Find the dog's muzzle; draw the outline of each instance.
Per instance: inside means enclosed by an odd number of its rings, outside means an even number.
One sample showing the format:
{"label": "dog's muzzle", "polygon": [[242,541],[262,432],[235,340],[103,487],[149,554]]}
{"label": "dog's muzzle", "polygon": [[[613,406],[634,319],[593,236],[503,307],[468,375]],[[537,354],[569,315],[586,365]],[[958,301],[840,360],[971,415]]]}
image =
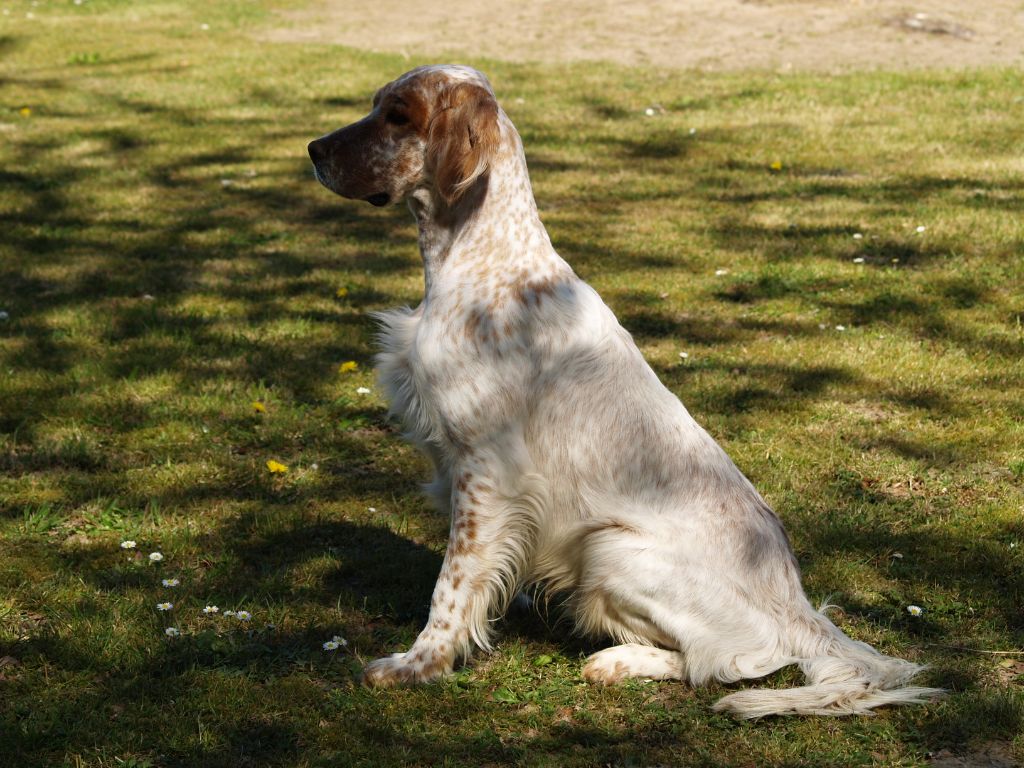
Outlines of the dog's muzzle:
{"label": "dog's muzzle", "polygon": [[[328,153],[325,141],[326,137],[309,142],[307,149],[314,168],[314,176],[323,186],[340,195],[351,199],[351,196],[346,194],[335,188],[333,184],[328,181],[328,176],[326,172],[328,165],[327,159]],[[387,206],[391,199],[389,193],[383,191],[365,196],[361,199],[377,207]]]}
{"label": "dog's muzzle", "polygon": [[316,140],[308,144],[307,150],[313,165],[314,176],[319,183],[326,187],[330,188],[326,180],[325,176],[321,171],[321,166],[326,156],[326,152],[320,140]]}

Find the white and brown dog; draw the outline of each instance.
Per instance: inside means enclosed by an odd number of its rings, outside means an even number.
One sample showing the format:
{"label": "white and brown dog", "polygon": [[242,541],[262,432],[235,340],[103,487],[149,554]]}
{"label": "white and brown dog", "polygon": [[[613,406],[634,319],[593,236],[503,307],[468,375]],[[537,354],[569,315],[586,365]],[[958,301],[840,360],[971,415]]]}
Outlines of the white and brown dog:
{"label": "white and brown dog", "polygon": [[800,664],[809,684],[789,690],[748,689],[724,697],[715,706],[747,718],[775,714],[853,714],[884,704],[917,703],[938,696],[940,690],[905,685],[921,668],[850,639],[806,600],[793,552],[778,517],[714,440],[695,422],[678,399],[664,387],[608,307],[553,249],[535,205],[520,137],[482,74],[464,66],[433,66],[414,69],[375,93],[371,114],[308,145],[318,181],[339,195],[380,205],[406,200],[418,224],[426,291],[420,306],[381,313],[383,351],[377,357],[380,382],[410,439],[427,454],[435,466],[434,496],[451,517],[450,537],[425,627],[409,650],[368,664],[363,681],[374,686],[429,682],[446,674],[476,646],[489,647],[490,624],[521,586],[535,584],[570,594],[578,630],[619,643],[590,657],[582,672],[588,680],[610,683],[629,677],[727,682],[760,677],[789,664]]}

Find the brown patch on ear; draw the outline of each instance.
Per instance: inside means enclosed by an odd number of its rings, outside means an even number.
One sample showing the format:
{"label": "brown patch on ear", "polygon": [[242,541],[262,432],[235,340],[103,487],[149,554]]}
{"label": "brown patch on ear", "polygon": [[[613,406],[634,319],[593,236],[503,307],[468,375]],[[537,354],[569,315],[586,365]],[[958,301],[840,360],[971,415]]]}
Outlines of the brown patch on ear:
{"label": "brown patch on ear", "polygon": [[428,141],[436,185],[441,195],[449,205],[455,203],[475,180],[487,172],[491,158],[499,145],[498,106],[493,96],[483,87],[470,83],[460,83],[446,90],[441,97],[440,110],[430,124]]}

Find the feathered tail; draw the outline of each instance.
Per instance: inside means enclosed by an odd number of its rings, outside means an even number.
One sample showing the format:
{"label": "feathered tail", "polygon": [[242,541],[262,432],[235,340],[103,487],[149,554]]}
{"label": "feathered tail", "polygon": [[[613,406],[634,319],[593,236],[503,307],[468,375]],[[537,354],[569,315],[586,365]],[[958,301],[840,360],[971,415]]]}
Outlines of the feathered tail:
{"label": "feathered tail", "polygon": [[811,652],[795,659],[807,678],[809,685],[788,689],[751,689],[737,692],[720,699],[714,706],[715,711],[727,711],[743,718],[756,718],[771,715],[840,715],[868,714],[877,706],[924,703],[941,697],[946,693],[941,689],[906,685],[925,667],[914,663],[881,654],[869,645],[850,639],[823,615],[808,606],[812,614],[799,624],[802,636],[795,645]]}

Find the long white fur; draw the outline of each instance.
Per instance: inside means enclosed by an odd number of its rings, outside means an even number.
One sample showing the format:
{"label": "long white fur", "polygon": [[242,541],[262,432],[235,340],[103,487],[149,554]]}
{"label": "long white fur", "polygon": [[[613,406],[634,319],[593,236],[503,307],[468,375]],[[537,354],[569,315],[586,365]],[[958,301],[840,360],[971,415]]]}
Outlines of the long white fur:
{"label": "long white fur", "polygon": [[[748,718],[776,714],[855,715],[880,705],[918,703],[938,696],[940,690],[906,686],[921,666],[881,654],[844,634],[808,602],[800,585],[799,569],[779,519],[725,453],[659,380],[601,298],[555,252],[537,213],[520,138],[505,113],[499,110],[500,145],[466,199],[449,208],[432,187],[429,166],[406,195],[419,227],[427,286],[420,306],[380,313],[382,351],[377,360],[380,382],[409,438],[431,458],[437,473],[430,490],[452,517],[452,533],[426,627],[410,651],[369,664],[364,677],[371,686],[428,681],[448,672],[476,646],[488,648],[492,622],[520,587],[535,583],[571,595],[578,630],[624,644],[594,655],[583,671],[589,679],[608,683],[630,676],[685,679],[694,684],[760,677],[789,664],[799,664],[808,685],[788,690],[745,689],[721,699],[714,707]],[[398,84],[437,74],[490,89],[485,77],[464,67],[435,68],[408,73]]]}

